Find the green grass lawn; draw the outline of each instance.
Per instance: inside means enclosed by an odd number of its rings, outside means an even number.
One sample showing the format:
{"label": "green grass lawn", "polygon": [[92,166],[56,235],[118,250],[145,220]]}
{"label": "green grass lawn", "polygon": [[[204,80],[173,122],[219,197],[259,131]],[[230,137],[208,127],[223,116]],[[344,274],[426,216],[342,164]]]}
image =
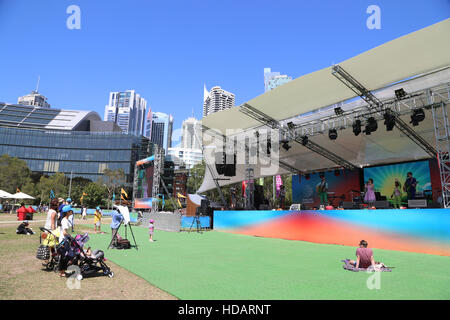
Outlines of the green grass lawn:
{"label": "green grass lawn", "polygon": [[[156,230],[153,244],[148,241],[147,229],[140,227],[132,227],[139,249],[126,250],[106,249],[110,239],[110,229],[107,234],[92,234],[89,243],[93,248],[104,249],[106,257],[117,264],[143,278],[152,284],[181,299],[222,299],[227,300],[248,299],[252,300],[267,299],[450,299],[450,258],[442,256],[374,249],[375,259],[395,268],[390,272],[380,273],[380,289],[368,289],[366,282],[373,273],[347,271],[343,269],[341,259],[354,257],[356,248],[336,245],[317,244],[305,242],[247,236],[210,231],[201,234],[184,232],[174,233]],[[133,243],[131,235],[128,231],[128,238]],[[122,228],[120,234],[125,235]]]}

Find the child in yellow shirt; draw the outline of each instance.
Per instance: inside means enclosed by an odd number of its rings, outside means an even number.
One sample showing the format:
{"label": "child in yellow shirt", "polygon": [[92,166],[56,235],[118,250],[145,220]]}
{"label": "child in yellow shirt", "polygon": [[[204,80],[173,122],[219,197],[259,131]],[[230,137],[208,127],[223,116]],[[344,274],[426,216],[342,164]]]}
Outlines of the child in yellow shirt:
{"label": "child in yellow shirt", "polygon": [[[97,206],[94,215],[94,231],[97,233],[101,233],[101,220],[102,214],[99,206]],[[97,229],[98,227],[98,231]]]}

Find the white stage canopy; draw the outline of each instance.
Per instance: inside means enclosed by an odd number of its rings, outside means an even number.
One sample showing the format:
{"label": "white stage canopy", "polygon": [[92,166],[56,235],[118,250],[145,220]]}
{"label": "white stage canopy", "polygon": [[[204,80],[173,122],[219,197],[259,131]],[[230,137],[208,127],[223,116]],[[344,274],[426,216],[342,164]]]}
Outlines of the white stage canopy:
{"label": "white stage canopy", "polygon": [[[448,104],[450,80],[450,18],[441,22],[389,42],[338,64],[384,102],[390,99],[393,108],[412,108],[408,104],[415,108],[430,104],[423,93],[427,88],[439,89],[440,99]],[[362,108],[367,104],[332,74],[332,66],[298,78],[247,102],[247,104],[280,122],[292,121],[297,125],[308,127],[334,115],[334,105],[353,98],[358,98],[338,105],[348,112]],[[358,167],[405,161],[426,159],[430,157],[425,151],[397,129],[387,132],[383,122],[378,120],[378,130],[370,135],[361,134],[357,136],[353,134],[351,126],[332,126],[338,129],[338,139],[329,140],[327,126],[319,133],[306,134],[310,140]],[[289,171],[283,166],[268,174],[261,171],[261,165],[253,165],[255,178],[293,172],[292,167],[301,172],[311,172],[331,169],[337,167],[335,163],[299,144],[292,141],[288,152],[280,147],[279,160],[291,167]],[[267,128],[259,122],[239,111],[239,106],[212,114],[201,120],[203,125],[224,135],[234,135],[226,129],[242,129],[249,131]],[[246,166],[238,162],[235,177],[225,177],[218,174],[214,165],[210,165],[212,173],[207,169],[203,183],[197,192],[201,193],[215,188],[214,178],[227,179],[218,181],[221,186],[246,180]],[[435,147],[434,126],[431,110],[425,110],[426,118],[417,126],[412,128],[431,145]],[[203,135],[205,161],[211,164],[215,163],[214,155],[217,140],[211,142],[210,137]],[[416,97],[409,99],[407,103],[401,101],[392,103],[395,99],[395,89],[403,88],[408,94],[418,93]],[[401,118],[409,125],[411,112],[403,112]]]}

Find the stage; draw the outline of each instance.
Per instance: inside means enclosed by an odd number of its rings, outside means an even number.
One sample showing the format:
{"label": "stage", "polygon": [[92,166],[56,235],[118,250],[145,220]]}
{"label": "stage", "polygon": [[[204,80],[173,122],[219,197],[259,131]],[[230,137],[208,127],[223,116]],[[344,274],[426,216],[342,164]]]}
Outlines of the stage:
{"label": "stage", "polygon": [[293,211],[214,211],[214,229],[218,231],[263,237],[305,241],[319,243],[333,244],[357,247],[360,240],[366,240],[372,248],[432,254],[437,255],[450,256],[450,209],[384,209],[369,210],[315,210]]}

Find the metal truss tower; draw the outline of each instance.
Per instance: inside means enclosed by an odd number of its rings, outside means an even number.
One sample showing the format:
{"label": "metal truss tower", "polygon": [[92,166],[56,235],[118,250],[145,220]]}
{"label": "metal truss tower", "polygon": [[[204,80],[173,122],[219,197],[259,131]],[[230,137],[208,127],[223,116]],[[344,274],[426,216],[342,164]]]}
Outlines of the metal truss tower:
{"label": "metal truss tower", "polygon": [[164,168],[164,149],[156,145],[155,144],[154,161],[153,183],[152,186],[152,212],[157,212],[158,210],[158,194],[160,194],[160,190],[161,176],[163,172]]}
{"label": "metal truss tower", "polygon": [[[432,104],[432,111],[434,124],[437,154],[442,190],[442,203],[445,208],[450,208],[450,143],[449,139],[450,129],[447,110],[447,104],[442,102],[439,104]],[[432,99],[431,95],[428,97]]]}

